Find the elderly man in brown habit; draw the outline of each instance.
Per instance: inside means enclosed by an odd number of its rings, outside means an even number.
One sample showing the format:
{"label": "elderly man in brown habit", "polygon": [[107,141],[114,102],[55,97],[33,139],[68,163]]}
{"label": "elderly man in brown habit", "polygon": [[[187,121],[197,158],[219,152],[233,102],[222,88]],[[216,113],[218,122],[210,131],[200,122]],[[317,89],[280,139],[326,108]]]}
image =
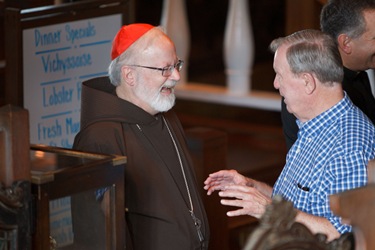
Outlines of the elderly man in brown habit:
{"label": "elderly man in brown habit", "polygon": [[132,247],[138,250],[161,250],[172,249],[187,250],[208,248],[209,228],[199,189],[196,184],[195,176],[185,140],[184,131],[176,115],[171,109],[175,103],[174,87],[180,79],[180,72],[184,62],[177,57],[174,44],[160,28],[145,24],[131,24],[122,27],[114,39],[111,57],[112,61],[109,67],[109,77],[96,78],[83,83],[82,92],[81,129],[75,139],[74,148],[87,151],[128,156],[128,162],[125,169],[126,217],[128,233],[126,241],[127,249]]}

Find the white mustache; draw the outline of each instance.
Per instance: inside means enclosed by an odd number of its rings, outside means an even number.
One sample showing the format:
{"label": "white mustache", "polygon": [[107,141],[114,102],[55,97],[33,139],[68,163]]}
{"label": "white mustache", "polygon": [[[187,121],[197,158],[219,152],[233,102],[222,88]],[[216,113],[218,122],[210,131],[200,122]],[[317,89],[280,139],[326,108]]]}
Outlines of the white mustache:
{"label": "white mustache", "polygon": [[178,81],[171,81],[167,83],[164,84],[164,86],[163,84],[161,88],[172,88],[176,86],[177,82]]}

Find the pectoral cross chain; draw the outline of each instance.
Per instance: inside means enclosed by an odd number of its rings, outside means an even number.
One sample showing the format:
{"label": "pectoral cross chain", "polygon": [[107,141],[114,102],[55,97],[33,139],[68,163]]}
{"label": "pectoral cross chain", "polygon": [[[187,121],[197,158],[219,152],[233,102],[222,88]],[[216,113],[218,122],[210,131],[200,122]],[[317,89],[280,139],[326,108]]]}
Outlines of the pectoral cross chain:
{"label": "pectoral cross chain", "polygon": [[191,215],[194,222],[201,245],[204,241],[204,237],[202,232],[201,229],[201,221],[196,217],[194,213],[194,209],[189,187],[185,173],[184,167],[182,161],[179,150],[176,143],[171,131],[169,128],[168,124],[164,117],[163,116],[163,120],[165,124],[171,139],[175,148],[176,152],[180,165],[182,174],[186,188],[188,197],[189,199],[190,206],[190,210],[189,211]]}
{"label": "pectoral cross chain", "polygon": [[190,212],[196,228],[197,232],[200,242],[203,242],[204,241],[204,237],[202,232],[201,229],[201,222],[195,215],[192,211]]}

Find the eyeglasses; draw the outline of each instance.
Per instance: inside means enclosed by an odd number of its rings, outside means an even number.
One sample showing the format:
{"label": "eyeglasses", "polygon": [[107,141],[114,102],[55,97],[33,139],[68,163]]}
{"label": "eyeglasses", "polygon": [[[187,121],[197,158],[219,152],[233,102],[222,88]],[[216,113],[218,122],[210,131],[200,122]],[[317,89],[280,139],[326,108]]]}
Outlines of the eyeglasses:
{"label": "eyeglasses", "polygon": [[168,66],[161,68],[153,67],[138,65],[129,65],[135,67],[139,67],[149,69],[158,70],[162,72],[162,76],[167,77],[171,76],[175,68],[179,73],[182,69],[184,62],[183,60],[178,60],[178,62],[176,64]]}

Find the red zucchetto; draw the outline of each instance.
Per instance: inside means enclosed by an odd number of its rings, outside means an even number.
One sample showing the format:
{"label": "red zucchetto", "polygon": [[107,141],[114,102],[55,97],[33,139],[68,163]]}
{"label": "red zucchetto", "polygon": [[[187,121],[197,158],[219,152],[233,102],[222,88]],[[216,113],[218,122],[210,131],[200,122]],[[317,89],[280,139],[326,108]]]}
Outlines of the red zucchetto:
{"label": "red zucchetto", "polygon": [[137,40],[148,31],[153,28],[155,27],[153,26],[148,24],[140,23],[136,23],[134,24],[124,25],[118,32],[115,37],[113,41],[112,46],[111,59],[113,60],[123,53],[123,52]]}

